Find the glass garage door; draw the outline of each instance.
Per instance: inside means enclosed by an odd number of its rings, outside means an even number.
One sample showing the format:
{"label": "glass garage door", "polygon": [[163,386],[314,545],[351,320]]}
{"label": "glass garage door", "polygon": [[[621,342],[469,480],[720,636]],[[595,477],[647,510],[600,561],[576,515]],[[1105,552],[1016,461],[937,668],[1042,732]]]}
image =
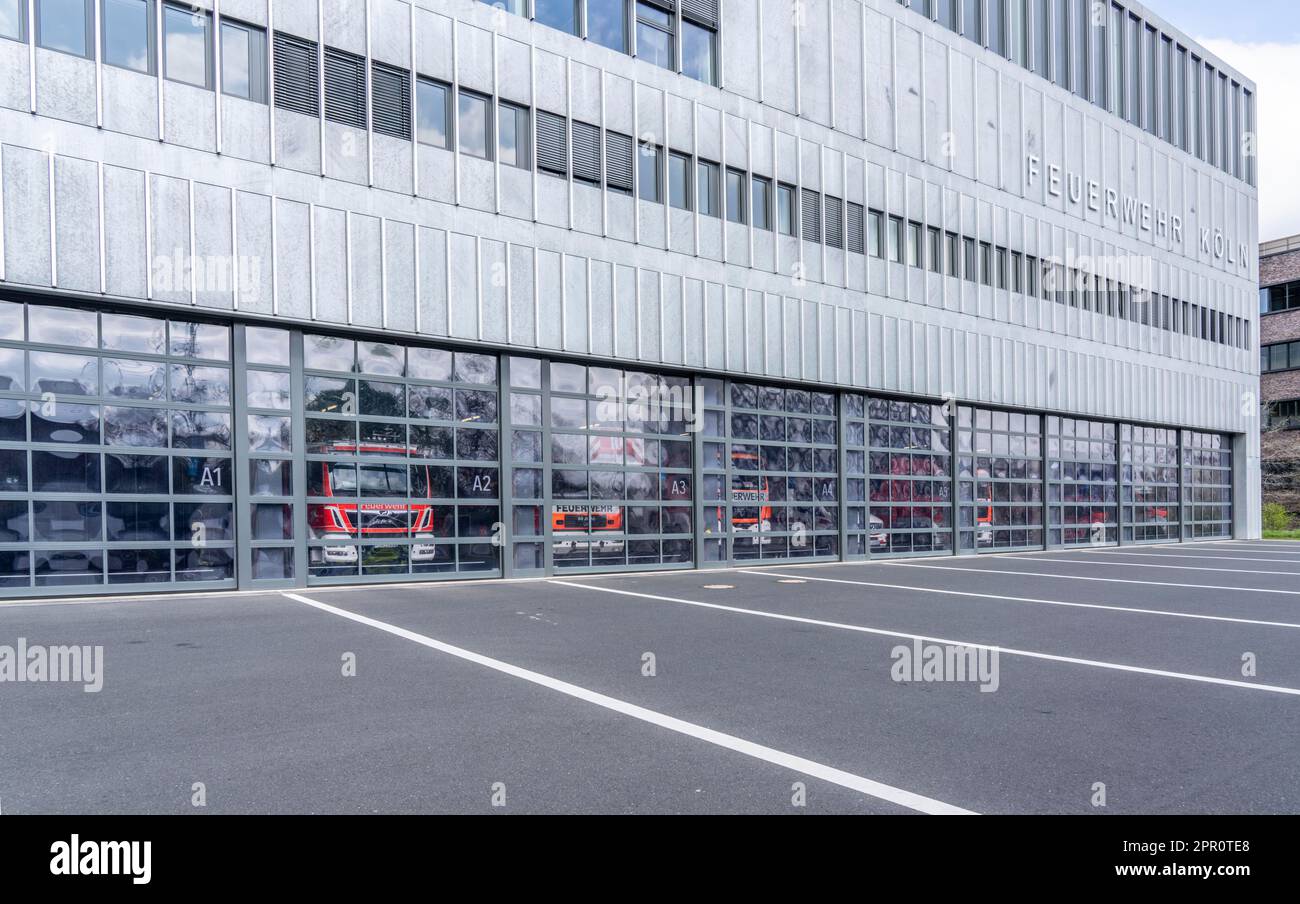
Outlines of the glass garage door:
{"label": "glass garage door", "polygon": [[1118,497],[1117,426],[1113,423],[1049,416],[1047,422],[1048,502],[1049,525],[1048,540],[1050,546],[1081,546],[1114,545],[1118,543]]}
{"label": "glass garage door", "polygon": [[704,427],[705,517],[706,542],[713,545],[706,558],[722,557],[729,552],[731,561],[830,559],[839,557],[839,474],[838,415],[836,394],[747,383],[703,380],[706,417]]}
{"label": "glass garage door", "polygon": [[872,556],[948,554],[952,552],[952,490],[949,418],[941,405],[871,398],[866,402],[869,419],[867,456],[870,548]]}
{"label": "glass garage door", "polygon": [[693,443],[689,428],[692,386],[688,378],[559,362],[514,358],[510,359],[511,387],[512,522],[516,571],[545,570],[548,556],[554,571],[646,570],[688,567],[694,563]]}
{"label": "glass garage door", "polygon": [[961,406],[958,410],[958,482],[961,552],[995,552],[1042,549],[1044,541],[1042,419],[1038,415]]}
{"label": "glass garage door", "polygon": [[233,587],[235,575],[231,409],[231,336],[227,326],[41,305],[0,302],[0,585],[7,595],[72,592],[105,587],[133,589],[181,583],[188,589]]}
{"label": "glass garage door", "polygon": [[1188,495],[1182,536],[1189,539],[1228,538],[1232,537],[1232,461],[1231,438],[1222,434],[1183,431],[1184,481]]}
{"label": "glass garage door", "polygon": [[308,583],[436,578],[468,573],[478,576],[500,575],[500,535],[497,361],[495,356],[306,334],[303,343],[308,551]]}
{"label": "glass garage door", "polygon": [[1180,517],[1179,448],[1178,430],[1122,424],[1120,428],[1123,520],[1123,538],[1125,543],[1166,542],[1179,539]]}

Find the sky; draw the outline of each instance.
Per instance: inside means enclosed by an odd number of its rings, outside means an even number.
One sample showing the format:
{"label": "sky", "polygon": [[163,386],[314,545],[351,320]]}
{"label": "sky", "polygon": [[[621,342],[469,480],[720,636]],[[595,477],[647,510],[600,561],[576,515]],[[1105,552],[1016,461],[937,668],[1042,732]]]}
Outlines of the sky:
{"label": "sky", "polygon": [[1258,89],[1260,241],[1300,234],[1300,1],[1287,0],[1143,0],[1146,6],[1256,83]]}

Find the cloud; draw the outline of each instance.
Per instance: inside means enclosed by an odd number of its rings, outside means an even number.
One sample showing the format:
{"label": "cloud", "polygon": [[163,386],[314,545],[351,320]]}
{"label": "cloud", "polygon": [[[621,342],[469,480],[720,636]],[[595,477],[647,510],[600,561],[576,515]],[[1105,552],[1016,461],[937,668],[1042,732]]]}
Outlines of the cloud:
{"label": "cloud", "polygon": [[1300,43],[1248,43],[1212,38],[1199,38],[1198,42],[1256,82],[1259,160],[1260,241],[1265,241],[1300,234],[1300,121],[1294,102],[1297,74],[1296,61],[1300,59]]}

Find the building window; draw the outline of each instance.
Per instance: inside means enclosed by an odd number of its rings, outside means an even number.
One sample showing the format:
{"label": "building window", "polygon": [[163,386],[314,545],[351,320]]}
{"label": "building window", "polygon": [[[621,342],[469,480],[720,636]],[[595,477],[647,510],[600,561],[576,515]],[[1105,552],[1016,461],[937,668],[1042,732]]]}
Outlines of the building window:
{"label": "building window", "polygon": [[89,9],[89,0],[37,0],[35,9],[37,42],[43,48],[59,51],[87,58],[90,54],[91,41],[90,32],[93,19]]}
{"label": "building window", "polygon": [[536,115],[537,133],[537,161],[539,171],[562,178],[567,178],[569,173],[568,120],[563,116],[544,110],[538,110]]}
{"label": "building window", "polygon": [[779,183],[777,193],[777,227],[780,234],[790,236],[797,236],[797,221],[795,213],[795,187],[784,183]]}
{"label": "building window", "polygon": [[1023,286],[1023,262],[1022,253],[1013,251],[1010,254],[1010,291],[1017,293],[1022,292]]}
{"label": "building window", "polygon": [[733,223],[746,224],[745,197],[744,187],[746,182],[746,176],[744,172],[728,168],[726,178],[727,220]]}
{"label": "building window", "polygon": [[165,78],[203,88],[211,88],[211,34],[210,30],[211,20],[209,13],[164,4],[163,28],[164,32],[163,57]]}
{"label": "building window", "polygon": [[463,90],[458,93],[458,123],[457,128],[458,146],[461,153],[484,159],[491,159],[492,137],[491,139],[490,98]]}
{"label": "building window", "polygon": [[325,106],[325,119],[359,130],[366,129],[366,83],[364,58],[335,48],[326,47],[324,60]]}
{"label": "building window", "polygon": [[[498,119],[497,135],[498,159],[502,165],[526,169],[530,169],[528,110],[524,107],[502,102],[498,106]],[[599,181],[600,168],[597,160],[596,180]]]}
{"label": "building window", "polygon": [[637,56],[660,67],[675,71],[674,48],[674,16],[645,2],[637,2]]}
{"label": "building window", "polygon": [[963,237],[963,277],[969,281],[975,281],[977,276],[976,271],[976,243],[974,239],[970,237]]}
{"label": "building window", "polygon": [[631,195],[633,190],[633,139],[629,136],[614,132],[606,131],[606,173],[605,180],[607,189],[622,194]]}
{"label": "building window", "polygon": [[553,28],[572,34],[577,34],[577,0],[533,0],[535,21]]}
{"label": "building window", "polygon": [[717,85],[716,66],[716,31],[698,24],[688,19],[682,19],[682,73],[694,79],[710,85]]}
{"label": "building window", "polygon": [[641,143],[638,150],[638,195],[643,200],[662,204],[662,148],[652,144]]}
{"label": "building window", "polygon": [[276,107],[312,117],[319,116],[320,108],[318,62],[318,45],[281,33],[274,35],[275,46],[275,103]]}
{"label": "building window", "polygon": [[603,168],[602,150],[600,139],[601,132],[597,126],[575,120],[572,124],[572,170],[575,179],[599,187]]}
{"label": "building window", "polygon": [[372,95],[370,107],[371,127],[376,133],[404,141],[410,141],[412,131],[410,73],[406,70],[372,60],[371,73],[371,87]]}
{"label": "building window", "polygon": [[690,198],[690,172],[691,162],[688,156],[675,152],[670,152],[668,158],[668,197],[670,206],[677,209],[686,210],[692,209]]}
{"label": "building window", "polygon": [[962,10],[961,35],[978,44],[982,44],[981,28],[982,4],[981,0],[962,0]]}
{"label": "building window", "polygon": [[417,138],[420,143],[444,149],[450,149],[449,137],[451,133],[449,110],[449,86],[421,77],[417,82]]}
{"label": "building window", "polygon": [[907,266],[916,267],[921,266],[922,254],[921,243],[922,227],[920,223],[910,222],[907,225],[906,258]]}
{"label": "building window", "polygon": [[698,210],[700,214],[712,217],[720,216],[719,192],[719,165],[708,161],[699,161],[697,167],[697,196]]}
{"label": "building window", "polygon": [[945,274],[951,277],[959,277],[959,245],[960,239],[957,234],[949,232],[945,236]]}
{"label": "building window", "polygon": [[821,205],[821,198],[819,193],[811,189],[802,189],[801,233],[804,240],[809,242],[818,243],[822,242]]}
{"label": "building window", "polygon": [[903,222],[901,218],[892,215],[889,219],[887,240],[889,261],[897,263],[902,263],[903,245]]}
{"label": "building window", "polygon": [[587,0],[586,6],[587,32],[588,39],[608,48],[621,52],[628,52],[627,41],[626,0]]}
{"label": "building window", "polygon": [[223,19],[221,31],[222,49],[222,89],[225,94],[260,103],[266,103],[267,97],[266,33],[263,29]]}
{"label": "building window", "polygon": [[936,20],[941,25],[951,30],[956,31],[958,26],[958,0],[935,0],[936,12]]}
{"label": "building window", "polygon": [[843,203],[841,199],[827,195],[824,199],[825,243],[830,247],[840,249],[844,248],[843,223]]}
{"label": "building window", "polygon": [[1053,79],[1056,84],[1069,90],[1070,70],[1069,62],[1070,46],[1069,0],[1056,0],[1052,10],[1054,18],[1051,29],[1055,40],[1053,51]]}
{"label": "building window", "polygon": [[848,202],[848,250],[853,253],[865,254],[865,210],[862,205],[854,202]]}
{"label": "building window", "polygon": [[942,269],[942,237],[941,230],[936,227],[928,227],[928,269],[934,273],[940,273]]}
{"label": "building window", "polygon": [[26,35],[25,24],[26,0],[0,0],[0,37],[6,38],[18,41],[25,41]]}
{"label": "building window", "polygon": [[883,258],[884,254],[883,220],[883,214],[879,211],[871,210],[868,215],[868,229],[867,244],[869,256],[877,258]]}
{"label": "building window", "polygon": [[988,0],[987,43],[990,50],[1000,56],[1006,57],[1005,24],[1007,0]]}
{"label": "building window", "polygon": [[[152,47],[152,18],[147,0],[103,0],[101,12],[102,20],[102,58],[106,64],[147,74],[153,72]],[[0,12],[0,21],[5,16]]]}
{"label": "building window", "polygon": [[1049,56],[1049,48],[1051,44],[1051,30],[1049,0],[1034,0],[1033,5],[1032,39],[1033,45],[1033,71],[1042,77],[1050,79],[1051,75]]}
{"label": "building window", "polygon": [[771,220],[772,188],[771,180],[762,177],[754,176],[751,181],[751,200],[750,204],[752,224],[756,228],[771,231]]}

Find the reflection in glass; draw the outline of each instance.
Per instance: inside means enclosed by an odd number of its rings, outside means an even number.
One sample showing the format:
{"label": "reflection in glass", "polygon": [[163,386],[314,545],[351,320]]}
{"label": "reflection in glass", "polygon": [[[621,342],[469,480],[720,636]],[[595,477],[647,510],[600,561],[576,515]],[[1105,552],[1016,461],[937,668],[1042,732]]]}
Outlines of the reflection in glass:
{"label": "reflection in glass", "polygon": [[167,494],[169,490],[168,469],[168,457],[156,455],[147,456],[114,454],[107,454],[104,461],[107,492],[117,494]]}
{"label": "reflection in glass", "polygon": [[231,423],[229,414],[191,411],[172,411],[173,448],[220,450],[227,450],[231,448]]}
{"label": "reflection in glass", "polygon": [[38,500],[33,502],[33,538],[38,541],[61,543],[95,541],[101,539],[101,503],[97,501],[70,501]]}
{"label": "reflection in glass", "polygon": [[98,358],[43,352],[31,352],[29,357],[32,391],[40,394],[51,393],[66,395],[95,396],[99,394],[99,381]]}
{"label": "reflection in glass", "polygon": [[106,358],[103,363],[104,375],[104,394],[112,397],[141,400],[159,400],[165,398],[167,379],[166,365],[148,361]]}
{"label": "reflection in glass", "polygon": [[30,403],[32,441],[39,442],[77,444],[98,444],[100,440],[99,431],[99,406],[75,404],[63,402],[34,402]]}

